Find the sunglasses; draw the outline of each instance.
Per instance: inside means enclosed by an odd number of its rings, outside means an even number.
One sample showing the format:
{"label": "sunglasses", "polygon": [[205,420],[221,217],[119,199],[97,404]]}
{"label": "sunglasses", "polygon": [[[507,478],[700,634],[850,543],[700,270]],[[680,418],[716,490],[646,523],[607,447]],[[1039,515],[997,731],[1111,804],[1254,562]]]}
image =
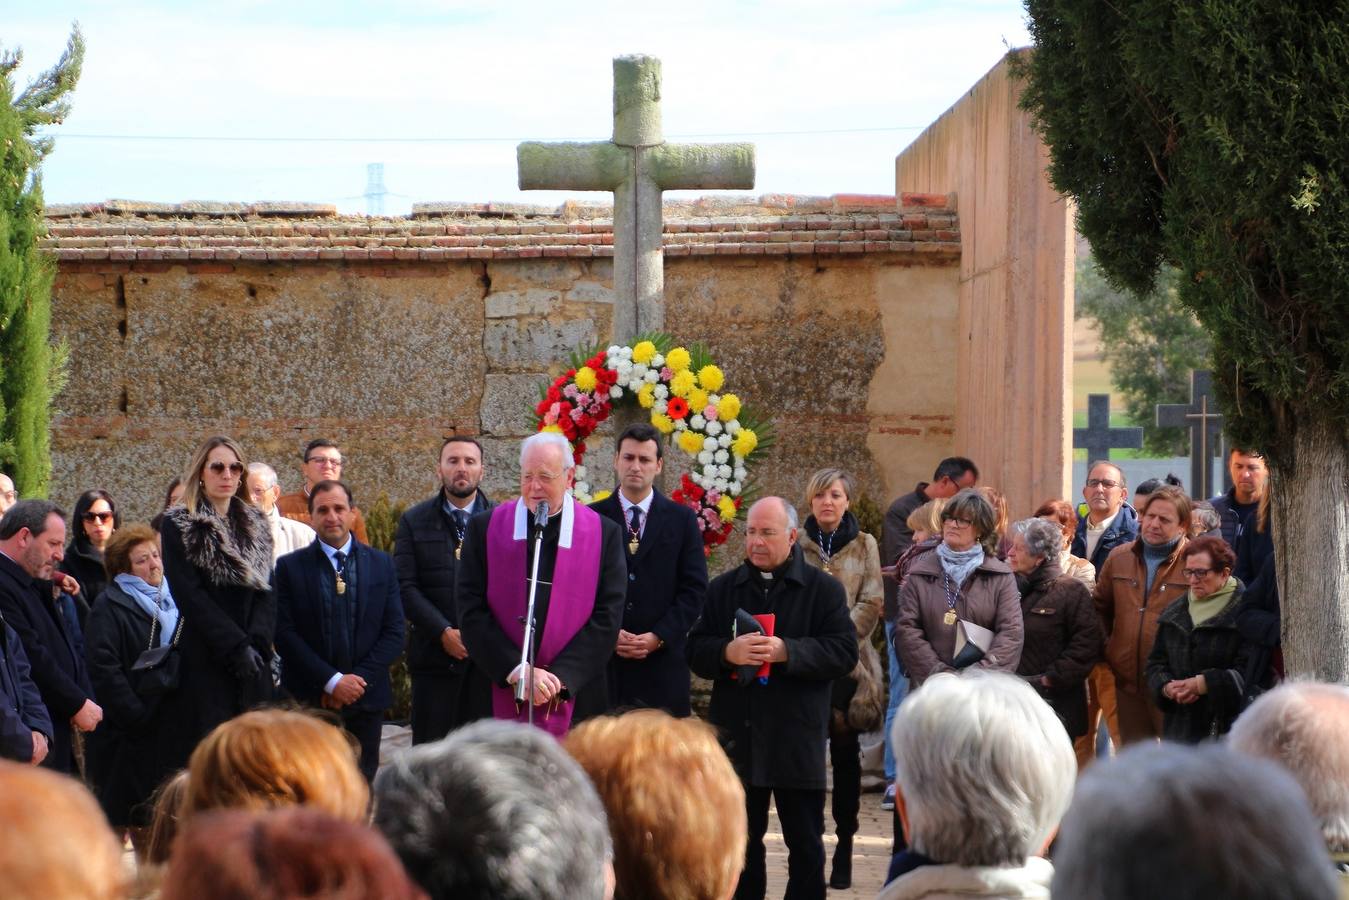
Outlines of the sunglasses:
{"label": "sunglasses", "polygon": [[235,462],[227,464],[219,461],[208,464],[207,468],[213,473],[218,476],[222,475],[227,471],[232,475],[237,477],[243,475],[244,467],[241,463]]}
{"label": "sunglasses", "polygon": [[90,522],[96,521],[100,523],[111,521],[114,517],[113,512],[99,512],[87,511],[82,514],[83,521]]}

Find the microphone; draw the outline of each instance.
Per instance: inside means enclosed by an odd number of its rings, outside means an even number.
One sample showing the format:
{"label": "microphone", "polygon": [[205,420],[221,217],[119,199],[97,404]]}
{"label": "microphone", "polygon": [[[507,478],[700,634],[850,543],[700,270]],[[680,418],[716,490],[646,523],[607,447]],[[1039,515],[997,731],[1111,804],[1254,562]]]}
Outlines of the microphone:
{"label": "microphone", "polygon": [[536,527],[540,529],[546,527],[549,516],[549,503],[545,500],[540,500],[536,506],[534,522]]}

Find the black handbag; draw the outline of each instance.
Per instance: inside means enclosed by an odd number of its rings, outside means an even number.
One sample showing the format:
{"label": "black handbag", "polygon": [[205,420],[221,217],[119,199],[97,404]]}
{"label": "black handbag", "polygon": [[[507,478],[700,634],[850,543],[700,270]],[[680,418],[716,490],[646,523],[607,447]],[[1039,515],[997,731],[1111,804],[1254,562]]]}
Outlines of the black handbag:
{"label": "black handbag", "polygon": [[180,655],[176,652],[183,625],[183,618],[181,614],[170,643],[164,646],[155,646],[159,623],[157,618],[153,619],[148,648],[140,653],[130,669],[134,691],[141,697],[154,697],[163,695],[177,688],[179,681]]}

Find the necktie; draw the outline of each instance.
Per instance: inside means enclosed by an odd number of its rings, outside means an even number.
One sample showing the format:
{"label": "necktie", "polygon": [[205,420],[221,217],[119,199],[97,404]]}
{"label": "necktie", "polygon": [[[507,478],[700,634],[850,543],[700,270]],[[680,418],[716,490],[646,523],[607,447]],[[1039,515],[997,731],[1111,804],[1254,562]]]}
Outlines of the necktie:
{"label": "necktie", "polygon": [[336,551],[334,554],[334,558],[336,565],[336,569],[339,575],[344,573],[347,555],[341,551]]}
{"label": "necktie", "polygon": [[630,554],[636,554],[640,546],[641,524],[641,509],[637,506],[631,506],[631,518],[629,528],[630,538],[628,543],[628,547]]}

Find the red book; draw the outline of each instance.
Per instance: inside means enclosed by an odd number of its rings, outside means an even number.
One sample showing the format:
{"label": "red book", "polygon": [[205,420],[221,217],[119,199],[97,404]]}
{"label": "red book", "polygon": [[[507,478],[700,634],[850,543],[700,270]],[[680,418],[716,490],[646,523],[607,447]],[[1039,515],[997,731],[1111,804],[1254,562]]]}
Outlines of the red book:
{"label": "red book", "polygon": [[[759,622],[766,636],[773,636],[775,628],[775,614],[771,613],[753,615],[755,620]],[[766,683],[771,670],[771,662],[765,662],[761,666],[756,674],[761,683]]]}

